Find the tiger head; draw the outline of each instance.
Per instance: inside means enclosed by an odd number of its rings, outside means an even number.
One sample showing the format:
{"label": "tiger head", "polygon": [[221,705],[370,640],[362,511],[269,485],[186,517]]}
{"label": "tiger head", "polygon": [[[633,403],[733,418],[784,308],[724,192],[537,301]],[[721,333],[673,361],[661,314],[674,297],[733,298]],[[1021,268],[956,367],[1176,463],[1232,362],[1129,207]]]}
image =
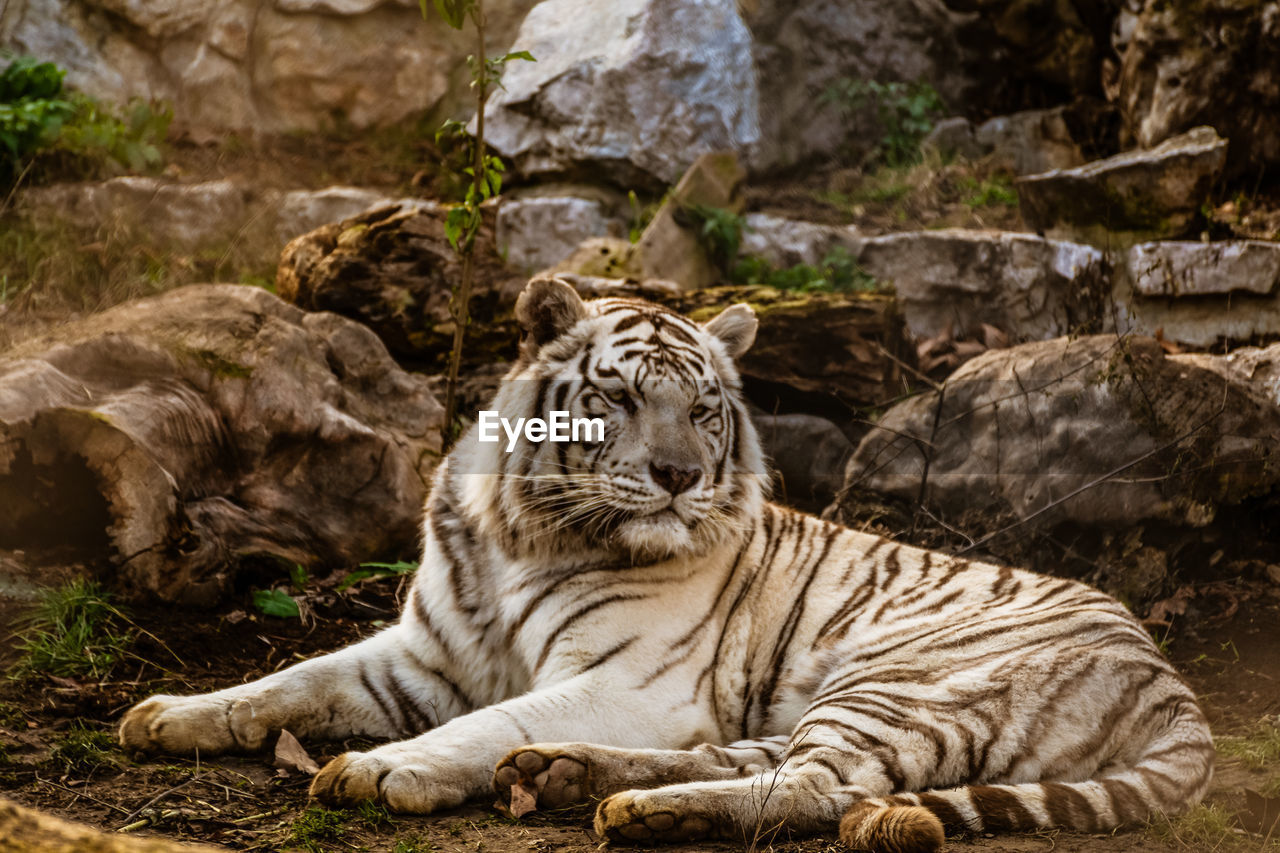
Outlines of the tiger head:
{"label": "tiger head", "polygon": [[642,563],[703,551],[736,537],[758,514],[768,484],[760,447],[742,396],[740,377],[733,361],[753,343],[758,323],[751,307],[738,303],[702,325],[645,300],[608,298],[584,302],[573,288],[556,278],[532,280],[517,301],[516,315],[524,330],[520,356],[489,408],[511,424],[522,418],[551,419],[551,412],[567,412],[567,422],[595,420],[603,429],[582,429],[568,441],[532,440],[527,436],[482,442],[475,426],[449,459],[452,470],[493,475],[467,478],[465,504],[488,520],[490,529],[516,551],[539,549],[562,554],[577,549]]}

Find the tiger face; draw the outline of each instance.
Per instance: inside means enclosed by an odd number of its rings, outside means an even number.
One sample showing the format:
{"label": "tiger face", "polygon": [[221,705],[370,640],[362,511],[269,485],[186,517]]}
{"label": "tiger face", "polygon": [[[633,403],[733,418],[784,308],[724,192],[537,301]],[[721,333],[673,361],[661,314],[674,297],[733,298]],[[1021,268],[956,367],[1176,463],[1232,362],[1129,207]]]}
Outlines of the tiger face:
{"label": "tiger face", "polygon": [[570,420],[599,419],[604,430],[582,431],[577,439],[561,442],[520,440],[511,453],[499,452],[497,481],[489,497],[516,545],[538,544],[563,552],[567,544],[643,562],[703,551],[741,529],[764,498],[765,473],[733,360],[753,342],[757,321],[749,306],[736,305],[701,326],[659,306],[636,300],[610,299],[583,302],[572,288],[556,279],[532,281],[518,301],[517,314],[526,332],[520,361],[504,382],[493,406],[503,414],[547,419],[553,411],[568,412]]}

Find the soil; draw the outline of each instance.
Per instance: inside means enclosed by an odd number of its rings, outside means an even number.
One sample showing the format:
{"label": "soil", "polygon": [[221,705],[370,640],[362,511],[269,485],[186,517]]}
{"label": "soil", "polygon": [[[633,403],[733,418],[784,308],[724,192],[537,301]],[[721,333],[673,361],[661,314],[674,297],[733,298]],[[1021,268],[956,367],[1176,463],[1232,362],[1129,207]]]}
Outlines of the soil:
{"label": "soil", "polygon": [[[215,614],[139,608],[129,613],[134,625],[145,630],[106,680],[36,677],[0,682],[0,794],[32,807],[109,830],[121,829],[248,850],[492,851],[499,853],[557,850],[592,853],[601,842],[591,830],[590,808],[531,814],[518,821],[507,819],[483,802],[429,817],[392,816],[377,808],[331,814],[307,801],[308,777],[274,769],[271,754],[201,759],[128,756],[114,746],[113,726],[129,705],[154,692],[203,692],[258,677],[305,657],[338,648],[378,630],[391,616],[403,591],[403,578],[372,579],[338,593],[343,571],[309,585],[302,597],[307,621],[269,617],[254,612],[248,591]],[[1177,617],[1164,638],[1176,663],[1201,696],[1217,735],[1243,734],[1280,709],[1280,587],[1255,589],[1240,602],[1204,595],[1194,625]],[[1179,840],[1168,831],[1139,830],[1106,836],[1054,831],[1027,835],[954,837],[947,846],[954,851],[1139,851],[1143,853],[1204,849],[1193,839]],[[1248,822],[1242,789],[1263,787],[1269,777],[1223,758],[1209,799]],[[786,853],[815,853],[838,849],[833,837],[798,839],[757,839],[754,847]],[[369,741],[354,739],[346,742],[303,744],[320,764],[345,750],[369,747]],[[669,849],[739,851],[753,846],[746,843],[706,843]],[[9,666],[17,658],[14,635],[0,649],[0,665]],[[1241,846],[1219,849],[1263,849],[1261,837],[1239,834]],[[87,731],[99,733],[96,746],[75,748]]]}

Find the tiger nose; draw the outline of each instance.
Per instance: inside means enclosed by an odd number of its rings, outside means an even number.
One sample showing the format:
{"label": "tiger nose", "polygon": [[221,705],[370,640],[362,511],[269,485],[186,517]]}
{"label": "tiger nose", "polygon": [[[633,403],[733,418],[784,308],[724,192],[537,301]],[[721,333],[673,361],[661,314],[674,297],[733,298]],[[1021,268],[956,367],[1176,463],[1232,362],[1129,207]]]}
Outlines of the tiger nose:
{"label": "tiger nose", "polygon": [[674,496],[688,490],[698,482],[702,475],[701,468],[681,469],[671,465],[660,465],[650,462],[650,473],[655,482]]}

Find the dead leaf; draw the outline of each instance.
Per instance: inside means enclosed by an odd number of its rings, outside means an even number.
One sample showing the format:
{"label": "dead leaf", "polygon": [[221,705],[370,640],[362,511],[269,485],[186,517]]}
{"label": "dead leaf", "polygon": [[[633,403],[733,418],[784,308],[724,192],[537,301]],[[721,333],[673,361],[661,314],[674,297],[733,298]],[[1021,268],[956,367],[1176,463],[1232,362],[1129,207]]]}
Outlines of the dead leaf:
{"label": "dead leaf", "polygon": [[536,810],[536,788],[530,785],[518,783],[511,786],[511,794],[510,811],[512,816],[517,819],[528,813]]}
{"label": "dead leaf", "polygon": [[1157,601],[1151,607],[1147,618],[1143,620],[1143,624],[1165,626],[1170,625],[1172,616],[1185,614],[1189,600],[1195,596],[1195,590],[1189,586],[1183,586],[1177,590],[1173,596]]}
{"label": "dead leaf", "polygon": [[321,770],[295,737],[287,730],[282,729],[275,749],[274,766],[288,772],[295,772],[307,775],[315,775]]}

